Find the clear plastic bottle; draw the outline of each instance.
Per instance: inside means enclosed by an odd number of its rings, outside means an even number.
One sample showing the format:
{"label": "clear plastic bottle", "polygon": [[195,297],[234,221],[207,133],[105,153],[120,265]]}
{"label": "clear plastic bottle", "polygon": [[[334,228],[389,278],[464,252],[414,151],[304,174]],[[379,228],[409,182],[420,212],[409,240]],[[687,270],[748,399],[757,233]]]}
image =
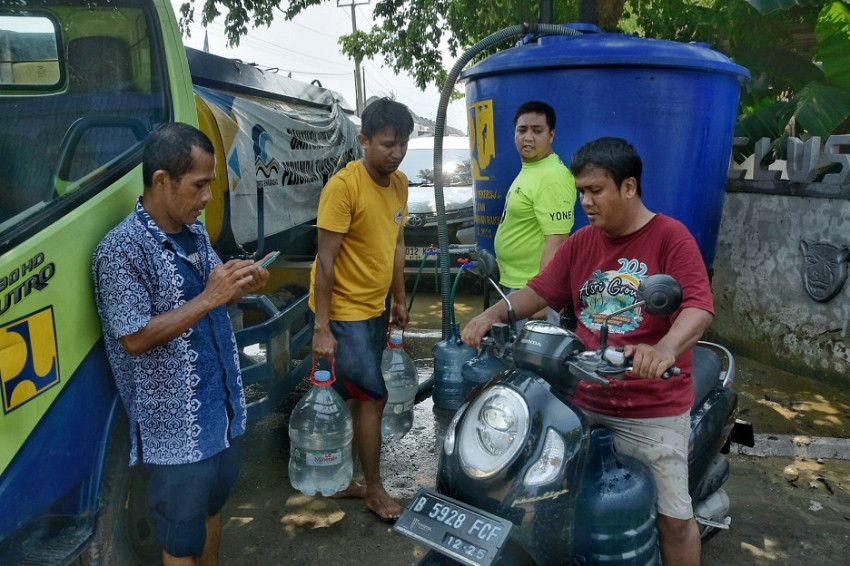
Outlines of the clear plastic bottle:
{"label": "clear plastic bottle", "polygon": [[331,386],[332,382],[330,371],[316,370],[312,379],[313,387],[297,403],[290,416],[289,429],[290,445],[289,476],[292,487],[307,495],[313,495],[319,492],[326,497],[348,487],[352,479],[353,465],[351,446],[353,435],[352,417],[346,403]]}
{"label": "clear plastic bottle", "polygon": [[388,392],[388,399],[383,412],[382,421],[382,437],[386,439],[400,439],[411,429],[413,421],[413,407],[418,385],[417,372],[413,361],[404,349],[403,335],[399,332],[390,334],[390,340],[382,355],[381,370]]}

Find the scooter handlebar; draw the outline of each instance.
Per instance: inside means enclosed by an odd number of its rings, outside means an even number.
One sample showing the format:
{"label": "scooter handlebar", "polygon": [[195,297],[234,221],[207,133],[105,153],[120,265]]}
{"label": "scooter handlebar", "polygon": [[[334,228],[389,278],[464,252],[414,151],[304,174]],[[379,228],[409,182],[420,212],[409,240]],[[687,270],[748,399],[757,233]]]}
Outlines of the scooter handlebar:
{"label": "scooter handlebar", "polygon": [[[596,373],[615,379],[622,374],[633,371],[633,358],[626,357],[622,347],[607,347],[602,354],[602,359]],[[672,366],[662,374],[661,379],[666,380],[681,374],[681,369],[676,366]]]}

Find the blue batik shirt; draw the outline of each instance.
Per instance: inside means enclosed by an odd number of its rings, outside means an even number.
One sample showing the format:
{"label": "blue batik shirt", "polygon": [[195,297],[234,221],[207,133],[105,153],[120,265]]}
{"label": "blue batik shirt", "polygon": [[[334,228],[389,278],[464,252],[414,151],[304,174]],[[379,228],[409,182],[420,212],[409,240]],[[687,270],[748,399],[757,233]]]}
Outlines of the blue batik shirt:
{"label": "blue batik shirt", "polygon": [[129,416],[131,447],[130,463],[135,465],[141,452],[142,462],[156,464],[179,464],[195,462],[209,457],[229,446],[229,439],[245,433],[246,410],[235,338],[225,305],[211,311],[180,336],[136,357],[128,354],[118,339],[143,329],[153,316],[176,309],[202,292],[210,273],[221,261],[212,248],[205,228],[199,222],[187,227],[196,242],[197,256],[191,259],[156,225],[138,200],[135,211],[106,235],[95,251],[93,265],[96,304],[101,318],[106,350],[119,393]]}

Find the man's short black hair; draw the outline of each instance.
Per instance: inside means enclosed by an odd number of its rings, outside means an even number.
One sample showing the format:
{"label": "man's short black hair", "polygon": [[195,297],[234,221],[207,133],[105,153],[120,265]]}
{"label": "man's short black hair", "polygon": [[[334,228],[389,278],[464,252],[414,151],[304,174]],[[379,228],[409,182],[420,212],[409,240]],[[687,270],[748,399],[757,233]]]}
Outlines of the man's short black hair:
{"label": "man's short black hair", "polygon": [[556,123],[556,115],[554,109],[547,103],[539,101],[529,101],[522,104],[517,110],[514,117],[514,126],[516,126],[518,120],[522,115],[532,113],[545,115],[548,126],[550,130],[554,130]]}
{"label": "man's short black hair", "polygon": [[374,101],[365,108],[361,116],[361,133],[370,139],[376,134],[391,128],[399,137],[409,137],[414,127],[413,119],[407,107],[403,104],[389,98],[385,97]]}
{"label": "man's short black hair", "polygon": [[172,122],[159,125],[146,140],[143,152],[143,181],[145,187],[150,187],[152,183],[152,176],[158,170],[165,170],[176,183],[186,173],[192,169],[193,164],[192,151],[193,147],[197,147],[202,151],[209,154],[214,154],[214,147],[208,137],[202,131],[188,124],[177,122]]}
{"label": "man's short black hair", "polygon": [[632,177],[637,180],[637,196],[641,196],[642,161],[636,149],[624,139],[616,137],[603,137],[588,143],[579,148],[572,158],[570,169],[575,176],[579,175],[586,169],[597,167],[605,170],[619,188],[625,179]]}

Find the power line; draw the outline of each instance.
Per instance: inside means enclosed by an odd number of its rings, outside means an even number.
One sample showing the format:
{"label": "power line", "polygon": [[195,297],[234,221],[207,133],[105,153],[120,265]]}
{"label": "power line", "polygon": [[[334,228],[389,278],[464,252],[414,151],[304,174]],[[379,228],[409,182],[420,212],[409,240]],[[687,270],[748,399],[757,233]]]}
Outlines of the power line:
{"label": "power line", "polygon": [[[355,82],[356,113],[360,117],[365,107],[365,86],[363,76],[361,70],[361,57],[358,56],[354,58],[355,70],[354,74]],[[341,0],[337,0],[337,8],[350,8],[352,33],[357,33],[356,14],[356,6],[363,4],[367,4],[372,0],[362,0],[359,2],[356,0],[350,0],[350,4],[343,4]]]}
{"label": "power line", "polygon": [[373,28],[374,24],[370,17],[364,12],[362,8],[358,5],[357,10],[360,14],[366,21],[369,26]]}
{"label": "power line", "polygon": [[336,40],[338,39],[338,37],[330,34],[328,34],[310,27],[296,22],[293,20],[287,20],[292,24],[320,35]]}
{"label": "power line", "polygon": [[[288,48],[269,41],[255,39],[249,36],[245,36],[240,43],[250,44],[255,49],[267,52],[273,56],[280,55],[272,49],[294,54],[306,58],[319,61],[326,65],[330,65],[347,68],[347,64],[328,60],[327,58],[319,57]],[[223,33],[224,25],[217,22],[212,22],[210,26],[216,28]]]}
{"label": "power line", "polygon": [[[286,47],[275,42],[256,39],[254,34],[242,38],[241,45],[234,48],[227,47],[224,56],[242,60],[257,59],[256,66],[270,70],[277,69],[283,74],[290,72],[300,80],[320,77],[329,81],[325,86],[341,93],[348,91],[352,70],[351,61],[343,62],[334,59],[346,57],[338,51],[333,55],[322,57]],[[422,116],[431,115],[439,95],[435,95],[432,103],[430,94],[423,96],[419,92],[409,94],[398,80],[403,77],[378,60],[367,59],[362,62],[368,71],[365,81],[373,95],[391,95]],[[289,23],[305,32],[295,29],[296,46],[309,49],[327,46],[329,38],[335,40],[335,36],[312,27],[291,21],[284,22],[278,21],[275,26],[273,39],[279,38],[293,39],[293,29],[278,30],[279,25]],[[328,28],[343,33],[341,19],[344,13],[338,10],[326,16],[322,21],[327,22]],[[217,34],[216,41],[226,41],[223,24],[215,20],[208,27]],[[198,37],[203,37],[203,27],[193,23],[192,30]],[[371,21],[368,15],[358,6],[362,21]],[[326,69],[322,73],[306,70],[311,68]],[[240,47],[246,49],[248,54],[241,52]],[[341,71],[334,73],[333,66]]]}

